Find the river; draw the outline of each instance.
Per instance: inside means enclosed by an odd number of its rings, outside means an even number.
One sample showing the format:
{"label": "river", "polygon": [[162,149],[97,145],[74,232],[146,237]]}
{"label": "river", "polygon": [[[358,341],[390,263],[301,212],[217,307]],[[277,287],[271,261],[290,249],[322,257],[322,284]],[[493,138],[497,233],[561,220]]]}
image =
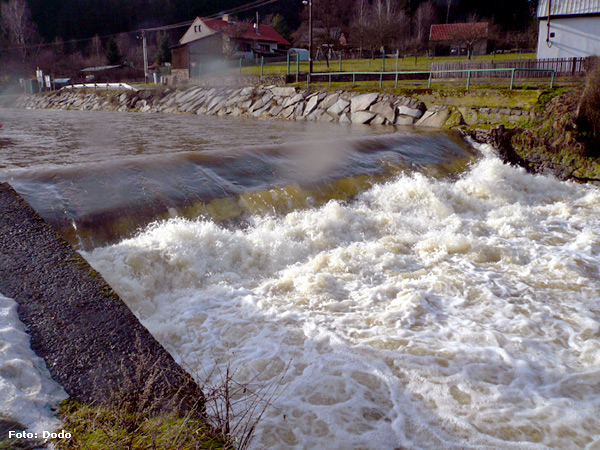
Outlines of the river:
{"label": "river", "polygon": [[487,146],[471,147],[453,135],[389,128],[192,116],[93,112],[0,110],[1,181],[8,181],[96,267],[164,347],[203,384],[218,385],[228,368],[240,390],[234,409],[238,415],[261,398],[269,402],[253,440],[255,448],[389,449],[400,448],[598,448],[600,444],[600,191],[597,187],[562,182],[503,164]]}

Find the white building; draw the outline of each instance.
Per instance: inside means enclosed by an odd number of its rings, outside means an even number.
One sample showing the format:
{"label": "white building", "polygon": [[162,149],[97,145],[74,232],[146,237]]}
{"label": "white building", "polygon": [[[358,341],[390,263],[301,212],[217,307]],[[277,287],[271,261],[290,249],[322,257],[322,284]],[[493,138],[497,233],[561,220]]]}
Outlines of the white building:
{"label": "white building", "polygon": [[537,59],[585,57],[592,55],[600,55],[600,0],[540,0],[537,12],[537,16],[539,20],[539,28],[537,52]]}

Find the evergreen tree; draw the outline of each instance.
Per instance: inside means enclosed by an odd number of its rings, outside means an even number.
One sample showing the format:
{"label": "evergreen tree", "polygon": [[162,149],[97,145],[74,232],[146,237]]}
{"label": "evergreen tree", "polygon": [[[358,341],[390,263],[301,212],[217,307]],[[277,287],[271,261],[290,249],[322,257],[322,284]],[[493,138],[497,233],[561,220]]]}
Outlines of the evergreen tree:
{"label": "evergreen tree", "polygon": [[162,34],[159,40],[157,53],[156,60],[158,65],[163,65],[168,62],[169,63],[171,62],[172,58],[171,52],[170,48],[171,44],[168,34]]}
{"label": "evergreen tree", "polygon": [[110,38],[107,44],[106,54],[107,60],[108,65],[116,65],[121,64],[123,56],[120,51],[118,44],[114,38]]}

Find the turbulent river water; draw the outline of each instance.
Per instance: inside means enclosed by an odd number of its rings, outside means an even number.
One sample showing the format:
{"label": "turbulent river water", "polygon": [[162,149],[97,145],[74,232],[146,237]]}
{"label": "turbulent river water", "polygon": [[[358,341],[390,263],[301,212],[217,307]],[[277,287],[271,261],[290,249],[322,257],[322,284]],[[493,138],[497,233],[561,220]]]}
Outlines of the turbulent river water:
{"label": "turbulent river water", "polygon": [[199,381],[217,385],[228,369],[241,389],[234,406],[238,415],[266,394],[269,403],[255,433],[254,448],[344,448],[383,449],[406,448],[600,448],[600,191],[597,187],[562,182],[504,165],[488,147],[473,148],[452,135],[383,128],[203,117],[110,113],[0,110],[1,180],[10,182],[49,221],[60,228],[112,285],[151,332]]}

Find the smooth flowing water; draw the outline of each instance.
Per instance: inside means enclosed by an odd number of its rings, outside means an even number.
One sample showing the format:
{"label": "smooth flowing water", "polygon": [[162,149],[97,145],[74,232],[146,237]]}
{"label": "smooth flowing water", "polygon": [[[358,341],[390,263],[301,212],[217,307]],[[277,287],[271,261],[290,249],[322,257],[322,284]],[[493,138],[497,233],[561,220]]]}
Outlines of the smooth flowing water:
{"label": "smooth flowing water", "polygon": [[[236,409],[277,385],[277,393],[256,429],[255,448],[598,448],[600,444],[600,253],[600,189],[533,175],[503,164],[489,148],[481,147],[477,153],[448,134],[388,133],[394,129],[218,119],[182,116],[10,111],[0,110],[17,127],[26,122],[49,121],[57,125],[24,136],[0,134],[0,152],[7,157],[0,179],[11,181],[51,222],[71,224],[70,238],[81,245],[83,255],[100,271],[154,335],[197,379],[215,381],[230,365],[235,381],[247,387]],[[114,146],[86,144],[77,123],[109,133]],[[51,145],[35,151],[42,142],[60,143],[63,137],[72,150],[59,150],[53,159]],[[93,221],[113,231],[104,234],[80,218],[98,213]],[[119,216],[131,217],[138,230],[113,225]],[[151,186],[151,194],[143,198],[138,192]]]}

